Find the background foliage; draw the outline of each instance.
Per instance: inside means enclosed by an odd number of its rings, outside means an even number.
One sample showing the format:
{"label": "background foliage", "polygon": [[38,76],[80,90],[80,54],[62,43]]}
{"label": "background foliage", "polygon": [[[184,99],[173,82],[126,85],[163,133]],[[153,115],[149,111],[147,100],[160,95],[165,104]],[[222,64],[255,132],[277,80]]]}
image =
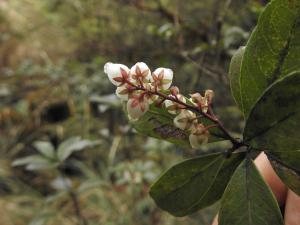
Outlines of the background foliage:
{"label": "background foliage", "polygon": [[[221,116],[227,127],[239,133],[243,127],[241,114],[235,105],[230,93],[227,74],[230,58],[240,45],[244,45],[254,25],[265,1],[228,0],[188,0],[184,1],[176,0],[71,0],[2,0],[0,4],[0,193],[0,224],[6,225],[15,224],[78,224],[78,215],[71,193],[73,193],[80,208],[80,214],[91,224],[146,224],[164,224],[168,225],[183,224],[209,224],[214,212],[214,206],[188,217],[178,219],[160,211],[148,195],[149,186],[162,171],[185,157],[200,155],[205,152],[213,152],[226,147],[227,143],[210,144],[198,150],[192,150],[137,135],[128,123],[120,103],[113,95],[113,89],[103,71],[103,66],[106,61],[119,62],[130,65],[138,61],[144,61],[153,68],[160,66],[171,67],[175,72],[175,82],[185,94],[212,88],[216,93],[216,113]],[[58,152],[60,144],[71,137],[81,137],[84,142],[79,150],[70,150],[59,160],[54,156],[48,161],[32,161],[20,164],[16,159],[32,156],[49,156],[50,148]],[[38,140],[48,144],[48,150],[42,150],[36,145]]]}

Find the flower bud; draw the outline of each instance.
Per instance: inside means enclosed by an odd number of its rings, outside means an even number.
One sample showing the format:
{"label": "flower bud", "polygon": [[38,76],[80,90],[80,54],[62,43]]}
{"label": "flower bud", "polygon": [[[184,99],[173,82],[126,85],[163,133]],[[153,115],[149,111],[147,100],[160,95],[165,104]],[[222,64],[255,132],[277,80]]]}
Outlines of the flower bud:
{"label": "flower bud", "polygon": [[130,75],[132,80],[135,81],[144,83],[148,83],[152,81],[151,71],[150,70],[148,66],[143,62],[137,62],[130,70]]}
{"label": "flower bud", "polygon": [[205,93],[205,98],[206,98],[208,103],[211,103],[212,101],[213,96],[214,98],[214,92],[211,90],[206,90]]}
{"label": "flower bud", "polygon": [[196,129],[196,131],[194,133],[190,134],[189,139],[190,143],[192,147],[193,148],[197,148],[203,144],[204,144],[208,143],[209,133],[203,124],[197,124]]}
{"label": "flower bud", "polygon": [[139,119],[140,117],[146,113],[149,109],[149,103],[147,99],[143,93],[139,94],[132,94],[129,99],[127,103],[127,111],[130,119],[135,120]]}
{"label": "flower bud", "polygon": [[191,101],[196,105],[203,111],[201,112],[207,113],[208,109],[208,102],[206,97],[204,97],[199,93],[195,93],[190,95],[191,97]]}
{"label": "flower bud", "polygon": [[158,68],[153,72],[152,76],[153,80],[153,86],[158,87],[156,88],[165,90],[169,88],[170,88],[171,84],[172,84],[173,76],[173,72],[171,69],[165,68]]}
{"label": "flower bud", "polygon": [[117,86],[124,84],[125,79],[128,79],[129,77],[129,71],[130,71],[128,67],[122,64],[115,64],[109,62],[104,65],[104,71],[108,76],[108,77],[111,82],[112,83]]}
{"label": "flower bud", "polygon": [[[186,107],[180,104],[170,100],[166,100],[164,103],[166,108],[170,114],[175,114],[175,115],[181,112],[182,109],[186,109],[184,108]],[[184,96],[180,94],[176,95],[176,96],[181,102],[186,103],[186,100]],[[170,95],[168,96],[174,98],[174,96]]]}
{"label": "flower bud", "polygon": [[151,104],[158,99],[158,96],[150,93],[152,92],[150,91],[154,91],[155,88],[149,83],[146,83],[145,85],[144,83],[144,87],[146,91],[145,93],[145,97],[148,101],[150,105]]}
{"label": "flower bud", "polygon": [[173,86],[169,89],[171,94],[171,95],[176,96],[179,94],[179,88],[177,86]]}
{"label": "flower bud", "polygon": [[116,92],[117,97],[118,97],[123,101],[127,101],[129,97],[129,96],[133,91],[131,86],[124,84],[126,85],[124,85],[117,87]]}
{"label": "flower bud", "polygon": [[183,130],[190,130],[197,122],[195,113],[192,112],[188,110],[182,110],[174,119],[174,125],[178,128],[179,128]]}

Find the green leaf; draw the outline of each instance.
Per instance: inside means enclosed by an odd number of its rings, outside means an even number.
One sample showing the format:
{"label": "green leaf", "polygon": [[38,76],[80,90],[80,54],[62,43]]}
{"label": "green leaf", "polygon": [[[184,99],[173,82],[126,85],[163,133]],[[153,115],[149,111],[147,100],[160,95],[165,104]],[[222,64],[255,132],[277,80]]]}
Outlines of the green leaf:
{"label": "green leaf", "polygon": [[[182,130],[178,128],[173,125],[173,121],[175,117],[175,115],[169,113],[165,108],[161,108],[157,107],[153,104],[150,106],[150,110],[137,121],[132,123],[134,127],[139,133],[152,137],[170,142],[183,147],[190,147],[189,138],[189,132]],[[218,128],[210,129],[210,134],[209,142],[219,141],[223,140],[223,135]],[[204,119],[201,121],[206,125],[210,125],[213,123],[209,121]]]}
{"label": "green leaf", "polygon": [[53,158],[55,157],[55,153],[54,146],[49,142],[40,141],[36,141],[35,143],[34,141],[34,147],[43,155],[48,158],[54,159]]}
{"label": "green leaf", "polygon": [[300,0],[273,0],[265,9],[260,17],[256,28],[248,41],[242,63],[240,82],[241,92],[242,110],[247,118],[252,107],[267,87],[277,80],[294,71],[300,69]]}
{"label": "green leaf", "polygon": [[219,212],[219,225],[283,225],[283,220],[277,202],[272,193],[272,192],[265,182],[251,159],[248,158],[242,162],[233,175],[232,178],[227,187],[222,198],[220,211]]}
{"label": "green leaf", "polygon": [[17,159],[14,162],[13,160],[12,166],[22,166],[26,165],[26,169],[29,170],[36,170],[53,168],[57,166],[58,164],[50,159],[44,157],[40,155],[31,155],[33,156],[29,156]]}
{"label": "green leaf", "polygon": [[151,104],[150,110],[137,121],[133,122],[134,128],[140,133],[152,137],[165,140],[172,143],[185,147],[190,147],[188,136],[188,132],[182,130],[178,128],[174,127],[173,122],[174,116],[169,113],[165,109],[156,107]]}
{"label": "green leaf", "polygon": [[275,151],[269,152],[265,152],[269,158],[270,159],[275,160],[281,163],[294,170],[300,171],[300,150],[296,151],[279,151],[273,152]]}
{"label": "green leaf", "polygon": [[58,166],[59,164],[56,162],[50,161],[46,161],[42,163],[31,163],[26,166],[27,171],[28,170],[33,170],[31,171],[38,170],[43,170],[52,169]]}
{"label": "green leaf", "polygon": [[300,151],[283,151],[281,152],[271,152],[267,153],[267,155],[270,161],[272,166],[277,174],[284,183],[292,190],[300,196]]}
{"label": "green leaf", "polygon": [[292,151],[300,149],[300,131],[299,133],[300,121],[300,72],[296,72],[276,82],[269,88],[266,91],[258,101],[249,115],[244,132],[244,138],[253,148],[271,151],[285,151],[287,150]]}
{"label": "green leaf", "polygon": [[80,151],[88,147],[90,147],[99,144],[99,142],[92,141],[88,140],[81,140],[81,138],[79,137],[72,137],[63,142],[63,143],[59,145],[57,152],[57,156],[60,161],[63,161],[69,157],[72,153],[76,151]]}
{"label": "green leaf", "polygon": [[217,153],[184,161],[176,165],[171,168],[159,178],[157,182],[152,185],[150,192],[151,196],[159,207],[175,216],[184,216],[190,214],[215,202],[220,199],[227,184],[232,174],[239,163],[244,157],[243,153],[234,154],[230,157],[226,158],[223,153]]}
{"label": "green leaf", "polygon": [[240,109],[242,109],[241,96],[240,80],[241,70],[241,65],[243,57],[245,51],[245,47],[240,47],[234,55],[231,60],[230,66],[229,69],[229,78],[231,90],[231,92],[236,102]]}
{"label": "green leaf", "polygon": [[12,166],[21,166],[33,163],[40,163],[40,164],[49,162],[49,160],[39,155],[31,155],[33,156],[22,157],[24,158],[19,158],[13,161]]}
{"label": "green leaf", "polygon": [[245,157],[245,153],[234,153],[230,158],[226,159],[219,172],[218,173],[216,178],[213,183],[209,188],[209,190],[205,194],[199,203],[193,207],[188,211],[188,214],[190,214],[213,204],[221,198],[227,185],[230,180],[232,176],[232,175],[241,162]]}

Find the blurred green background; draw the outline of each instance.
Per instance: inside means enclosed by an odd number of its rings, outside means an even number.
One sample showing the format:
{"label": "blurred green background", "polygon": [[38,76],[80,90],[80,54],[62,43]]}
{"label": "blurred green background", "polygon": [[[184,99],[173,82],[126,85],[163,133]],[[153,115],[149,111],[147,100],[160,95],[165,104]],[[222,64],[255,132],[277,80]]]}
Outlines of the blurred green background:
{"label": "blurred green background", "polygon": [[[153,70],[160,66],[172,68],[175,72],[174,82],[184,94],[213,89],[216,93],[214,108],[227,127],[238,134],[243,127],[242,118],[230,94],[227,74],[231,56],[240,46],[245,44],[266,1],[228,0],[45,0],[0,0],[0,190],[0,225],[55,225],[59,224],[106,225],[159,225],[196,224],[209,225],[217,209],[216,205],[186,218],[175,218],[157,208],[148,195],[149,186],[169,166],[185,158],[210,152],[220,151],[228,146],[226,142],[210,144],[196,150],[180,148],[169,143],[138,135],[130,125],[123,112],[121,104],[114,95],[115,87],[111,85],[103,71],[103,65],[108,61],[122,63],[131,66],[138,61],[145,61]],[[64,157],[57,157],[57,152],[63,153]]]}

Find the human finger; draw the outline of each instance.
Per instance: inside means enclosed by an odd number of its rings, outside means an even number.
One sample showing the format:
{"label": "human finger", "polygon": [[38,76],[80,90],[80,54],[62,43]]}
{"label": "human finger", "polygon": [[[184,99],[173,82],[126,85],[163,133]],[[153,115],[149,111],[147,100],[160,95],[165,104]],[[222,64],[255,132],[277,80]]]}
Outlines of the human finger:
{"label": "human finger", "polygon": [[300,197],[296,194],[290,190],[289,190],[287,194],[285,210],[285,215],[284,217],[285,221],[285,225],[300,225]]}

